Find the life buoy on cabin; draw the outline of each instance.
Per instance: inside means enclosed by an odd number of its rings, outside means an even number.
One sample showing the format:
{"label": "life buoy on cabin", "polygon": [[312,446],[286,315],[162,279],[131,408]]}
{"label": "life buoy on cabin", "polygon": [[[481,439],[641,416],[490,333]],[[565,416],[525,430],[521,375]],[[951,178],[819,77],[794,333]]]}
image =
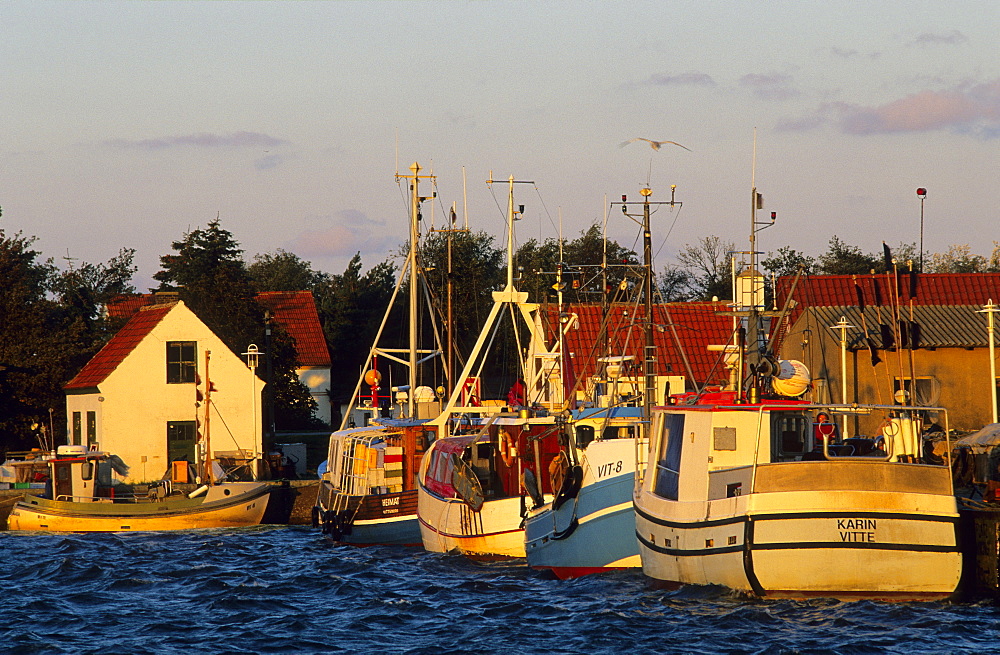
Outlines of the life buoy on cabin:
{"label": "life buoy on cabin", "polygon": [[516,442],[506,430],[500,430],[499,435],[499,448],[501,459],[507,467],[512,467],[517,454],[516,447]]}

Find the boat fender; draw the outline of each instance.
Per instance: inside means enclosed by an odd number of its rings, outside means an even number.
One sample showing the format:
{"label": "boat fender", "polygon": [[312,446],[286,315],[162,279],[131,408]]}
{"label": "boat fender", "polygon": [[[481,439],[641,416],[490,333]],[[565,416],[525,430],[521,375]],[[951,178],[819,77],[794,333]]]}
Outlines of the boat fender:
{"label": "boat fender", "polygon": [[331,534],[335,527],[334,523],[336,515],[332,510],[328,510],[322,513],[322,530],[323,534]]}
{"label": "boat fender", "polygon": [[205,493],[209,489],[209,485],[202,485],[187,495],[188,498],[194,498]]}
{"label": "boat fender", "polygon": [[353,520],[350,511],[345,509],[338,514],[337,519],[338,530],[344,535],[350,535],[353,529],[352,526]]}
{"label": "boat fender", "polygon": [[512,467],[515,458],[517,454],[515,443],[514,441],[506,430],[501,430],[499,436],[500,454],[502,460],[507,467]]}
{"label": "boat fender", "polygon": [[566,480],[567,474],[569,467],[569,461],[564,451],[560,451],[553,459],[550,463],[548,469],[550,477],[550,485],[553,494],[559,494],[561,491]]}
{"label": "boat fender", "polygon": [[314,529],[320,527],[320,507],[313,505],[311,512],[311,524]]}
{"label": "boat fender", "polygon": [[570,499],[576,498],[582,486],[583,470],[581,466],[575,465],[570,468],[560,489],[553,502],[553,509],[558,510],[564,502]]}

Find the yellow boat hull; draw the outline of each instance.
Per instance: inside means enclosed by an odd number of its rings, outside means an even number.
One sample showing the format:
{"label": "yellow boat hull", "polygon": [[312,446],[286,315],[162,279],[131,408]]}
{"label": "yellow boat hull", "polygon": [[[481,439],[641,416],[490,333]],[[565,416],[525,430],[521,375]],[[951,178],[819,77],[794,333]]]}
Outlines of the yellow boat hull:
{"label": "yellow boat hull", "polygon": [[271,489],[268,485],[259,483],[225,483],[210,488],[203,496],[192,498],[185,496],[170,497],[160,501],[133,503],[114,502],[110,499],[91,502],[67,502],[50,500],[28,495],[15,505],[8,518],[8,530],[28,531],[89,532],[161,531],[251,526],[260,524],[267,508]]}

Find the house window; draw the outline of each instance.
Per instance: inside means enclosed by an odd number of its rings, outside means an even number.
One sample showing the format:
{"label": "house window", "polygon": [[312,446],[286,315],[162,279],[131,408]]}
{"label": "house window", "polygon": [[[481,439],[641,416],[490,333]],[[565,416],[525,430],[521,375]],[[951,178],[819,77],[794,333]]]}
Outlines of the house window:
{"label": "house window", "polygon": [[167,384],[195,383],[197,347],[195,341],[173,341],[166,344]]}
{"label": "house window", "polygon": [[[913,378],[894,378],[894,404],[901,404],[910,405],[910,398],[916,406],[934,406],[939,402],[940,392],[940,383],[935,377],[915,377],[916,382],[915,389],[915,396],[908,396],[914,391]],[[908,399],[901,399],[898,394],[901,389],[907,392]]]}
{"label": "house window", "polygon": [[195,463],[195,447],[197,434],[195,421],[168,421],[167,427],[168,462],[183,460]]}
{"label": "house window", "polygon": [[81,412],[72,412],[72,445],[82,445],[82,416]]}
{"label": "house window", "polygon": [[96,416],[96,411],[88,411],[86,417],[86,421],[87,443],[88,447],[97,444]]}

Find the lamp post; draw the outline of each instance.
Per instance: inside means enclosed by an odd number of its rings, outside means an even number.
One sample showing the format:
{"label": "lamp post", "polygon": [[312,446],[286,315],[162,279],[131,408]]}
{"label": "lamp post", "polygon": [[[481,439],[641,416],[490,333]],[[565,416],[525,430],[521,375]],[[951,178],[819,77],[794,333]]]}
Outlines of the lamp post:
{"label": "lamp post", "polygon": [[992,416],[992,423],[998,423],[997,393],[996,388],[996,370],[994,338],[995,324],[994,314],[1000,311],[1000,307],[996,306],[990,298],[985,306],[977,312],[987,314],[987,324],[989,348],[990,366],[990,392]]}
{"label": "lamp post", "polygon": [[[847,366],[846,349],[847,343],[846,334],[848,329],[853,329],[857,326],[850,325],[846,320],[846,317],[842,316],[836,325],[828,328],[839,332],[839,338],[841,354],[841,377],[842,403],[845,405],[849,404],[847,397]],[[848,436],[847,430],[848,422],[847,413],[843,417],[843,425],[842,429],[844,438]]]}
{"label": "lamp post", "polygon": [[257,402],[256,385],[257,377],[255,371],[259,364],[259,350],[257,344],[249,344],[247,352],[242,354],[247,357],[247,364],[251,372],[252,423],[253,428],[252,441],[253,447],[251,461],[255,460],[257,455],[256,447],[258,438]]}
{"label": "lamp post", "polygon": [[920,245],[919,268],[921,273],[923,273],[923,259],[924,245],[923,241],[924,225],[924,203],[927,193],[926,188],[921,187],[916,190],[917,195],[920,199],[921,204],[920,219]]}

